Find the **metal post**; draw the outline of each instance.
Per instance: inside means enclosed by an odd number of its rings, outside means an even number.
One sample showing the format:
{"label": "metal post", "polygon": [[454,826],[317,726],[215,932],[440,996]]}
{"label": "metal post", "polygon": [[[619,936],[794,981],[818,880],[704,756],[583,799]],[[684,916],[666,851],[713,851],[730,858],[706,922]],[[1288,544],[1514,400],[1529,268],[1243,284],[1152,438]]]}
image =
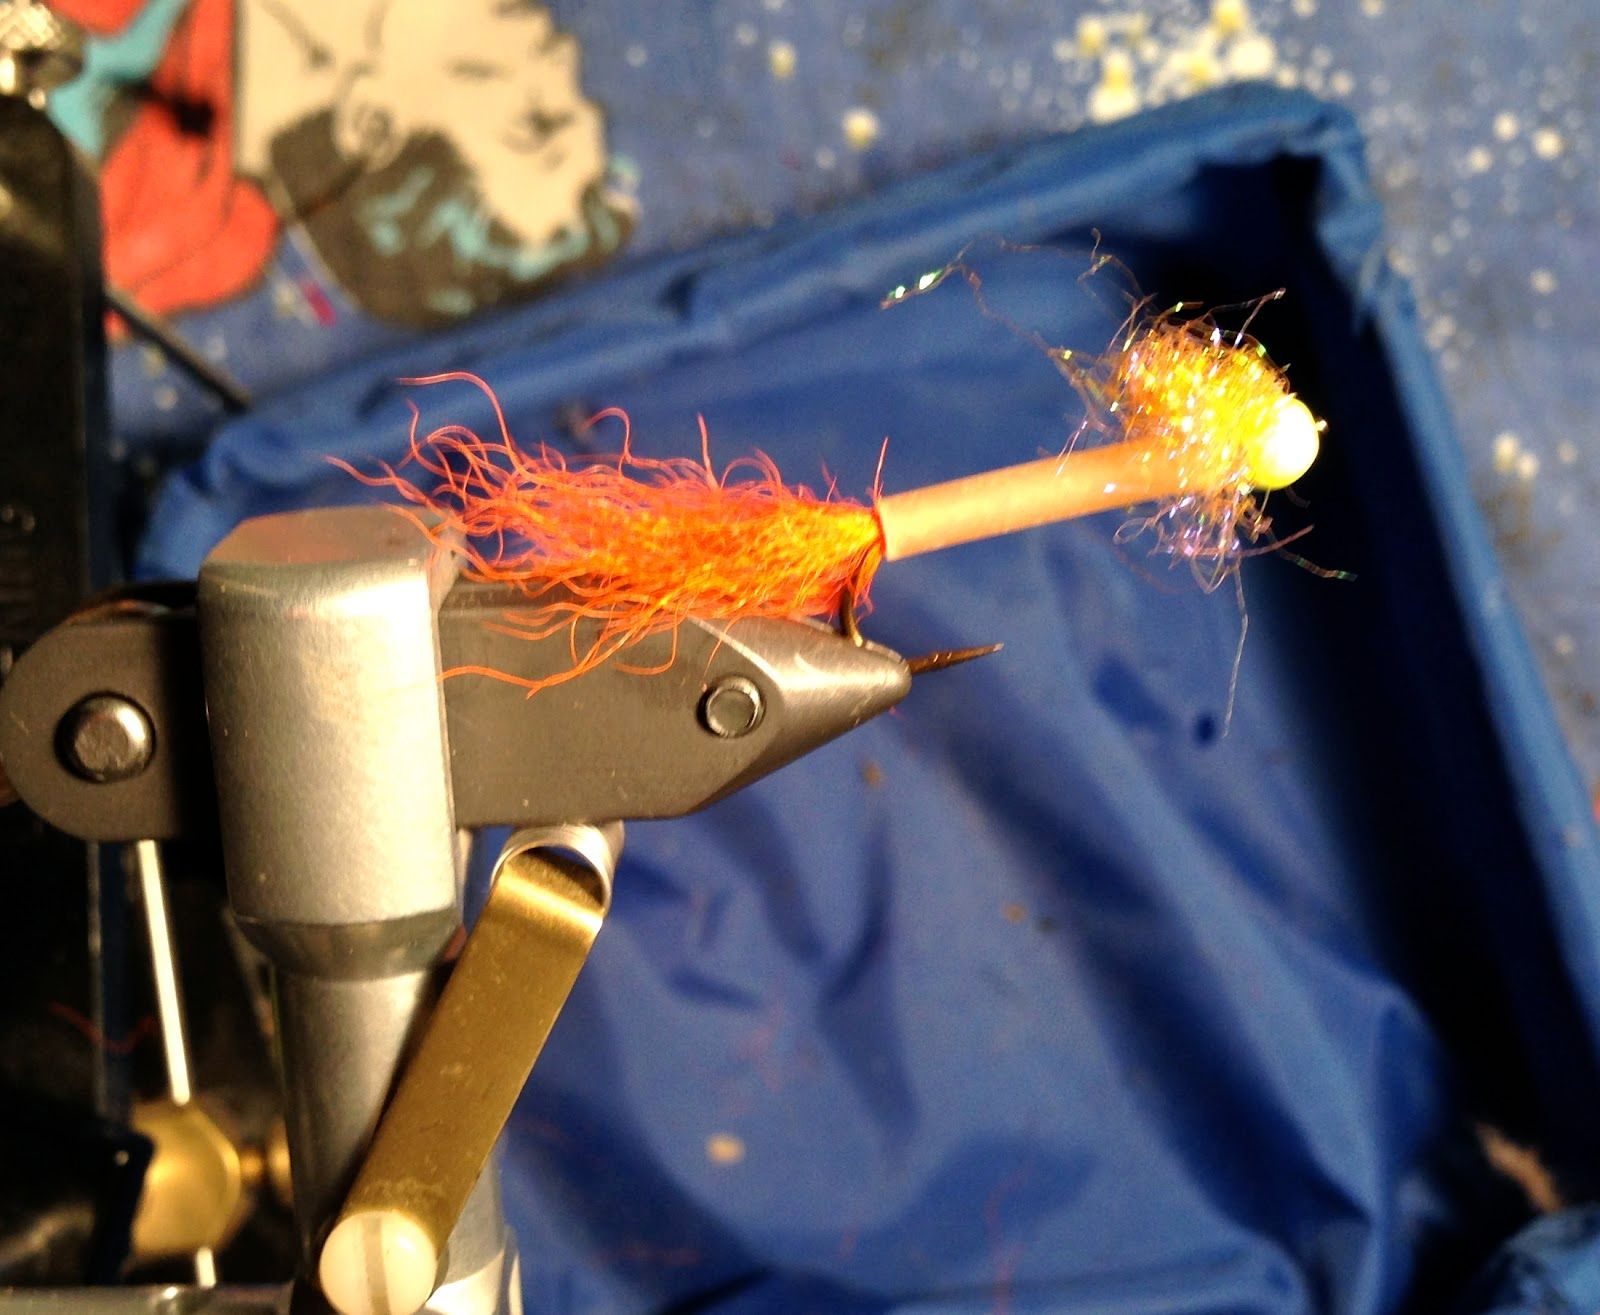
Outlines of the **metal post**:
{"label": "metal post", "polygon": [[[137,841],[130,847],[140,887],[145,918],[170,1100],[178,1107],[188,1106],[194,1098],[193,1083],[177,956],[158,843],[149,839]],[[197,1247],[193,1260],[197,1285],[214,1288],[218,1280],[215,1256],[210,1246]]]}
{"label": "metal post", "polygon": [[[272,516],[247,523],[224,540],[201,567],[198,602],[206,692],[230,900],[242,930],[274,963],[295,1205],[307,1274],[358,1169],[406,1049],[430,1001],[434,968],[461,921],[460,878],[440,677],[436,615],[455,568],[414,526],[385,507]],[[461,1284],[461,1261],[510,1269],[507,1231],[493,1191],[486,1208],[465,1213],[439,1285]],[[499,1296],[476,1309],[497,1310]]]}

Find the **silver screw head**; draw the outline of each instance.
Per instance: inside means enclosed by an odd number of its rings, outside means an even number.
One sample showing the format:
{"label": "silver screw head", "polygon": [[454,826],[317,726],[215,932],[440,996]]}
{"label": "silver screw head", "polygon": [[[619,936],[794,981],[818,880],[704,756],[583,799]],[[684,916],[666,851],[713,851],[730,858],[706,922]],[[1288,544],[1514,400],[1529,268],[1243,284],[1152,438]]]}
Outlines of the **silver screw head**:
{"label": "silver screw head", "polygon": [[155,746],[154,730],[146,714],[134,703],[118,695],[102,694],[87,697],[74,706],[62,720],[58,740],[58,750],[69,769],[83,779],[100,784],[128,780],[144,771],[153,757]]}
{"label": "silver screw head", "polygon": [[700,703],[700,719],[706,729],[720,738],[734,738],[747,734],[758,726],[764,713],[764,702],[759,688],[746,677],[733,676],[720,679],[708,689]]}

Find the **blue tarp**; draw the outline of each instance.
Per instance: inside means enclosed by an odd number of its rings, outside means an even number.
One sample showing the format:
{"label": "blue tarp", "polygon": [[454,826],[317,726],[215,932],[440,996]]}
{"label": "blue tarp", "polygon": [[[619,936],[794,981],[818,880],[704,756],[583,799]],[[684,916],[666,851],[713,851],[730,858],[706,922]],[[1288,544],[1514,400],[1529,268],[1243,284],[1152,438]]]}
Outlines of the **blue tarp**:
{"label": "blue tarp", "polygon": [[[612,918],[513,1119],[505,1169],[531,1311],[1166,1312],[1592,1311],[1600,1302],[1600,1225],[1581,1210],[1545,1219],[1494,1258],[1532,1215],[1522,1191],[1484,1159],[1485,1128],[1531,1149],[1571,1202],[1593,1199],[1600,1156],[1600,850],[1484,537],[1405,287],[1390,270],[1352,119],[1307,97],[1248,87],[948,169],[831,216],[626,269],[506,317],[347,370],[222,429],[202,461],[166,486],[142,551],[146,574],[185,574],[242,517],[356,495],[322,457],[398,456],[408,427],[400,375],[470,368],[493,383],[522,438],[558,440],[568,417],[620,404],[646,453],[693,453],[701,411],[724,458],[760,447],[790,476],[865,492],[886,434],[889,492],[1059,449],[1082,411],[1037,345],[980,313],[959,281],[885,312],[878,299],[985,233],[1086,253],[1097,232],[1157,302],[1239,303],[1284,286],[1254,326],[1330,430],[1319,468],[1274,509],[1297,554],[1357,578],[1335,581],[1272,555],[1244,563],[1249,626],[1231,725],[1224,727],[1241,618],[1231,586],[1208,594],[1100,518],[896,564],[880,576],[869,634],[905,653],[1003,639],[1000,656],[919,682],[902,708],[701,815],[632,827]],[[996,252],[982,266],[989,302],[1051,343],[1103,347],[1125,309],[1112,283],[1079,282],[1083,260]],[[470,388],[438,386],[419,395],[427,419],[488,420]]]}

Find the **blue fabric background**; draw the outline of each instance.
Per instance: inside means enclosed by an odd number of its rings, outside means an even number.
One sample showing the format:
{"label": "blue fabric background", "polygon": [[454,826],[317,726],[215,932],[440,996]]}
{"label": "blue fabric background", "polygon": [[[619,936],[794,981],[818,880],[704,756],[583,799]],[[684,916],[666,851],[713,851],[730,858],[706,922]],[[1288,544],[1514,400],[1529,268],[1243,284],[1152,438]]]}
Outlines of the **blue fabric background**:
{"label": "blue fabric background", "polygon": [[[693,819],[632,827],[613,917],[513,1120],[506,1167],[529,1307],[534,1311],[1341,1312],[1446,1309],[1529,1213],[1478,1150],[1480,1122],[1535,1147],[1577,1199],[1592,1195],[1600,1140],[1600,859],[1595,836],[1488,549],[1405,288],[1389,269],[1352,119],[1309,98],[1249,87],[956,167],[819,220],[671,257],[343,373],[222,429],[200,463],[166,487],[143,551],[147,573],[184,574],[243,516],[353,496],[323,455],[398,455],[407,420],[397,375],[472,368],[493,382],[524,439],[558,436],[562,416],[622,404],[646,452],[692,451],[698,410],[725,458],[760,446],[795,480],[828,471],[862,492],[888,433],[890,491],[1058,448],[1076,421],[1076,399],[1037,349],[978,313],[958,283],[884,313],[877,299],[981,233],[1086,249],[1096,228],[1158,301],[1238,302],[1286,286],[1256,327],[1330,428],[1327,455],[1279,526],[1316,525],[1297,550],[1358,579],[1330,582],[1275,557],[1245,564],[1250,627],[1231,730],[1221,735],[1239,621],[1234,601],[1111,542],[1115,517],[961,549],[885,569],[869,632],[904,652],[1001,639],[1002,655],[919,683],[901,710]],[[1468,1310],[1588,1310],[1600,1302],[1600,1265],[1579,1217],[1543,1227],[1482,1279]],[[1108,340],[1122,307],[1078,283],[1070,261],[997,255],[985,283],[996,305],[1053,341],[1094,349]],[[436,388],[419,397],[429,419],[487,419],[470,390]]]}
{"label": "blue fabric background", "polygon": [[[640,218],[624,259],[661,256],[727,234],[811,215],[897,180],[993,147],[1075,130],[1093,117],[1115,60],[1131,61],[1131,99],[1113,113],[1188,95],[1217,81],[1259,76],[1333,99],[1359,116],[1387,219],[1387,257],[1414,285],[1426,341],[1442,375],[1472,484],[1590,797],[1600,797],[1600,568],[1593,527],[1600,512],[1600,346],[1592,272],[1600,261],[1599,29],[1590,0],[1010,0],[680,0],[644,5],[607,0],[552,0],[551,11],[582,45],[584,86],[605,110],[618,163],[637,175]],[[184,335],[264,397],[291,391],[330,368],[397,345],[402,331],[364,317],[320,262],[305,232],[290,228],[263,283],[243,300],[180,319]],[[113,361],[116,456],[131,483],[152,484],[208,437],[217,410],[160,354],[128,346]],[[93,76],[55,97],[54,111],[87,149],[96,149],[107,126],[90,112],[95,97],[148,71],[160,53],[159,30],[185,0],[150,0],[155,23],[89,49]],[[1271,57],[1234,64],[1216,41],[1228,12]],[[852,107],[875,113],[880,134],[858,150],[843,128]],[[787,47],[795,63],[790,77],[775,73],[770,51]],[[380,0],[399,23],[408,5]]]}

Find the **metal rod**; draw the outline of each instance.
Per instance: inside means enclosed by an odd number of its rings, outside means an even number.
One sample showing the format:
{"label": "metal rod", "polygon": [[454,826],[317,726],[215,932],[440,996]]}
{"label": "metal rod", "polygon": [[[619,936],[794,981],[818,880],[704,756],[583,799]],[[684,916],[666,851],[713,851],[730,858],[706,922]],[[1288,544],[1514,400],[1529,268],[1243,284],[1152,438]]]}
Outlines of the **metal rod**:
{"label": "metal rod", "polygon": [[180,1107],[191,1102],[193,1093],[181,992],[173,944],[173,935],[157,841],[141,839],[132,845],[144,909],[151,956],[157,1007],[171,1100]]}
{"label": "metal rod", "polygon": [[[157,1009],[164,1052],[170,1098],[175,1106],[184,1107],[193,1101],[193,1087],[181,989],[172,924],[158,845],[154,840],[145,839],[132,844],[134,863],[139,881],[149,943]],[[202,1287],[215,1287],[218,1281],[215,1253],[208,1247],[197,1248],[193,1261],[197,1284]]]}
{"label": "metal rod", "polygon": [[108,284],[105,288],[106,301],[110,308],[123,318],[134,333],[157,346],[182,372],[215,396],[228,413],[240,414],[249,410],[254,402],[249,390],[229,373],[205,358],[165,319],[139,305],[130,294]]}
{"label": "metal rod", "polygon": [[[108,1015],[108,997],[105,964],[102,853],[99,843],[90,842],[85,845],[87,945],[89,959],[91,1015],[93,1024],[102,1038],[112,1035],[112,1021]],[[104,1119],[115,1119],[120,1112],[113,1109],[111,1100],[110,1049],[99,1045],[94,1052],[94,1078],[96,1111]]]}

